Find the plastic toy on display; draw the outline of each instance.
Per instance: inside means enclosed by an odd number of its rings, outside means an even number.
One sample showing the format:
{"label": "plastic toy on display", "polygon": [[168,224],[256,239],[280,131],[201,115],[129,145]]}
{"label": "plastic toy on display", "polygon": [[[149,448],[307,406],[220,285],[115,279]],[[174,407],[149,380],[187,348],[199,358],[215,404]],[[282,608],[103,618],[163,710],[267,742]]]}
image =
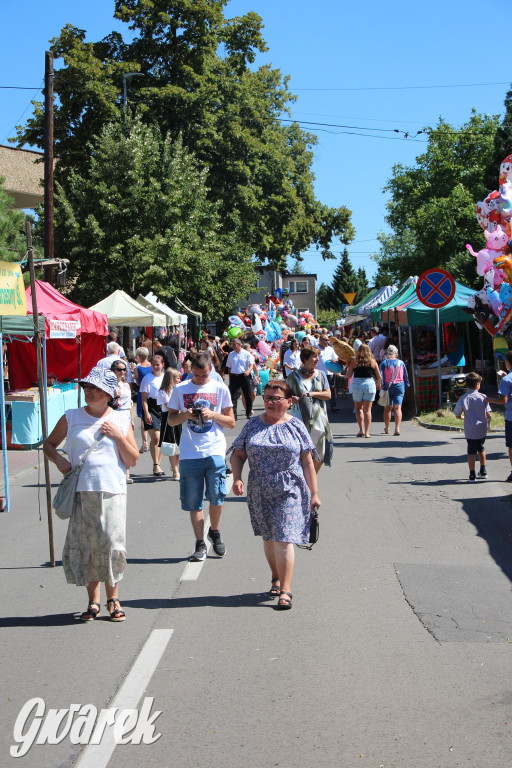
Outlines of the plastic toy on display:
{"label": "plastic toy on display", "polygon": [[473,314],[475,321],[480,328],[484,328],[491,336],[502,335],[512,342],[512,231],[511,227],[512,215],[512,155],[508,155],[500,164],[499,190],[494,190],[483,201],[476,203],[476,219],[484,231],[487,247],[476,252],[469,243],[465,246],[476,259],[477,273],[484,277],[484,286],[469,299],[467,311]]}

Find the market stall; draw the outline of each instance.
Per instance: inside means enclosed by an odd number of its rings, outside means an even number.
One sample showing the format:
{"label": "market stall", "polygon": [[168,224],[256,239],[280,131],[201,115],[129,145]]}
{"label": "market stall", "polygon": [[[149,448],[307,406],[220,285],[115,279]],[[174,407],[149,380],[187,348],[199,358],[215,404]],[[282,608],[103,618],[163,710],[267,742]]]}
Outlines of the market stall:
{"label": "market stall", "polygon": [[[60,382],[76,380],[81,376],[85,376],[104,354],[106,336],[108,332],[107,316],[99,312],[92,311],[75,304],[61,294],[48,283],[35,280],[38,314],[45,316],[46,362],[46,372],[53,373]],[[36,350],[33,343],[25,344],[19,340],[13,340],[9,347],[9,370],[11,390],[26,389],[34,385],[37,380]],[[28,315],[31,316],[31,288],[26,290]]]}
{"label": "market stall", "polygon": [[439,323],[441,327],[446,324],[467,323],[473,320],[472,315],[466,311],[469,298],[473,295],[473,290],[455,281],[455,293],[452,300],[445,306],[438,310],[429,308],[417,299],[410,299],[396,308],[397,323],[402,327],[407,326],[409,330],[409,342],[411,357],[411,373],[417,410],[426,411],[435,409],[439,403],[439,377],[441,381],[442,391],[448,394],[454,389],[464,383],[465,376],[454,363],[447,358],[441,358],[441,370],[439,374],[439,359],[432,360],[421,367],[414,359],[412,332],[412,328],[431,326],[436,325],[436,310],[439,314]]}

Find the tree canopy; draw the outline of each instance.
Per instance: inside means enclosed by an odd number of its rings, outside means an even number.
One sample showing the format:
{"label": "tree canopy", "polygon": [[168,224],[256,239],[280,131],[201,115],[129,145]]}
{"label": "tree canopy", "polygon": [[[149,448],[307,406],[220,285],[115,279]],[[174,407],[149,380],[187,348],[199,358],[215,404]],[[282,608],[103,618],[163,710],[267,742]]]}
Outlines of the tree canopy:
{"label": "tree canopy", "polygon": [[[121,120],[123,112],[123,75],[137,73],[142,76],[128,78],[128,112],[137,111],[147,125],[157,125],[163,137],[179,138],[206,171],[207,197],[217,205],[222,234],[235,238],[244,252],[247,247],[258,263],[285,269],[287,256],[300,257],[301,252],[314,243],[325,258],[331,257],[330,244],[334,236],[347,244],[354,236],[348,208],[324,206],[315,196],[311,168],[316,137],[300,129],[297,123],[282,120],[295,97],[289,91],[287,78],[268,65],[253,67],[257,54],[266,50],[261,19],[255,12],[229,19],[223,13],[227,0],[115,0],[115,17],[129,25],[128,42],[116,31],[95,43],[86,42],[86,32],[68,24],[52,42],[51,50],[64,64],[55,74],[54,88],[59,100],[55,112],[55,152],[59,159],[55,175],[64,191],[68,190],[70,170],[85,178],[89,167],[84,147],[93,135],[99,136],[104,125]],[[18,132],[18,141],[41,147],[43,132],[42,105],[36,105],[34,116]]]}
{"label": "tree canopy", "polygon": [[365,271],[362,267],[356,273],[349,259],[348,251],[345,248],[341,255],[339,263],[334,273],[331,287],[322,283],[317,292],[317,301],[318,305],[321,310],[335,310],[341,313],[341,306],[347,303],[344,293],[354,293],[361,298],[368,291],[368,284]]}
{"label": "tree canopy", "polygon": [[83,175],[75,170],[70,171],[66,190],[57,184],[55,248],[69,255],[73,299],[88,306],[119,287],[131,294],[152,290],[165,299],[181,298],[210,317],[217,317],[253,289],[255,279],[251,256],[247,247],[243,251],[233,234],[222,231],[218,206],[208,199],[205,170],[200,168],[179,139],[163,138],[156,126],[145,126],[139,118],[123,123],[108,123],[87,147],[88,164]]}
{"label": "tree canopy", "polygon": [[[488,194],[487,177],[488,169],[494,158],[496,134],[500,119],[496,116],[483,116],[473,112],[468,122],[458,129],[440,119],[435,129],[428,129],[429,137],[426,152],[416,158],[416,166],[394,165],[393,174],[383,191],[390,193],[386,219],[392,234],[379,233],[380,253],[374,257],[378,264],[376,286],[401,282],[411,275],[418,275],[427,269],[440,266],[450,270],[456,279],[468,285],[475,285],[478,281],[473,258],[468,255],[465,244],[470,242],[477,250],[485,245],[483,233],[475,218],[475,204]],[[495,171],[497,184],[499,164]]]}
{"label": "tree canopy", "polygon": [[21,211],[17,210],[12,207],[14,201],[7,193],[3,187],[4,178],[0,176],[0,260],[5,261],[21,261],[26,250],[26,242],[24,236],[25,214]]}

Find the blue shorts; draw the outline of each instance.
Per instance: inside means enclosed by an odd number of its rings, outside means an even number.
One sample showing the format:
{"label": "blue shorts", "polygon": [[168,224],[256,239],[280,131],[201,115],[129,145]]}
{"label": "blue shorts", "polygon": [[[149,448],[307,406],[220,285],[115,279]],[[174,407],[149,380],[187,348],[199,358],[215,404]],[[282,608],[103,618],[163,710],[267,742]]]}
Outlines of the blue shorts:
{"label": "blue shorts", "polygon": [[481,453],[485,451],[485,446],[484,448],[485,441],[485,437],[478,439],[467,439],[467,450],[468,456],[475,455],[478,453]]}
{"label": "blue shorts", "polygon": [[376,394],[376,383],[374,377],[366,378],[355,378],[354,376],[352,384],[352,394],[354,402],[369,401],[374,401]]}
{"label": "blue shorts", "polygon": [[390,385],[389,387],[390,405],[402,405],[403,400],[405,392],[405,387],[404,383],[399,383]]}
{"label": "blue shorts", "polygon": [[213,456],[204,458],[185,460],[180,459],[179,465],[180,475],[180,499],[182,509],[186,511],[197,511],[203,509],[203,496],[213,505],[218,507],[223,503],[226,495],[226,466],[224,456]]}

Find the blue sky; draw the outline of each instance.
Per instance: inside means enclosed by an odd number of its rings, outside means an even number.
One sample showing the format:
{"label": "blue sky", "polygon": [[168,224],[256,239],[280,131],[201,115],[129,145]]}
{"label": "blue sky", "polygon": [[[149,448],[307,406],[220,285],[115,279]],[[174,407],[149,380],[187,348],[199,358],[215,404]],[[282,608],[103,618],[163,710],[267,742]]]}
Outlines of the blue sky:
{"label": "blue sky", "polygon": [[[364,266],[371,279],[376,267],[368,255],[377,249],[376,233],[386,228],[384,219],[386,198],[382,191],[395,163],[413,164],[416,156],[425,150],[424,136],[413,137],[423,126],[435,124],[440,116],[457,127],[467,121],[473,108],[484,114],[502,114],[504,98],[512,76],[503,63],[507,58],[499,31],[509,27],[512,13],[510,0],[495,0],[492,6],[493,24],[481,3],[474,0],[432,0],[427,4],[400,0],[355,3],[333,0],[229,0],[224,12],[229,18],[253,10],[263,18],[269,52],[260,56],[257,63],[269,63],[291,77],[290,88],[299,97],[292,110],[305,129],[317,134],[319,141],[315,151],[316,196],[331,206],[345,205],[352,211],[356,237],[348,252],[354,267]],[[15,125],[30,116],[29,102],[44,78],[44,53],[50,40],[68,22],[87,31],[87,40],[96,41],[115,28],[128,32],[125,26],[113,21],[113,0],[90,0],[82,4],[67,0],[25,1],[22,14],[18,5],[4,3],[0,28],[1,86],[30,86],[34,91],[0,90],[0,143],[5,144]],[[325,261],[314,251],[305,254],[304,269],[317,273],[320,282],[330,283],[337,262]],[[327,123],[332,125],[316,126],[311,123]]]}

